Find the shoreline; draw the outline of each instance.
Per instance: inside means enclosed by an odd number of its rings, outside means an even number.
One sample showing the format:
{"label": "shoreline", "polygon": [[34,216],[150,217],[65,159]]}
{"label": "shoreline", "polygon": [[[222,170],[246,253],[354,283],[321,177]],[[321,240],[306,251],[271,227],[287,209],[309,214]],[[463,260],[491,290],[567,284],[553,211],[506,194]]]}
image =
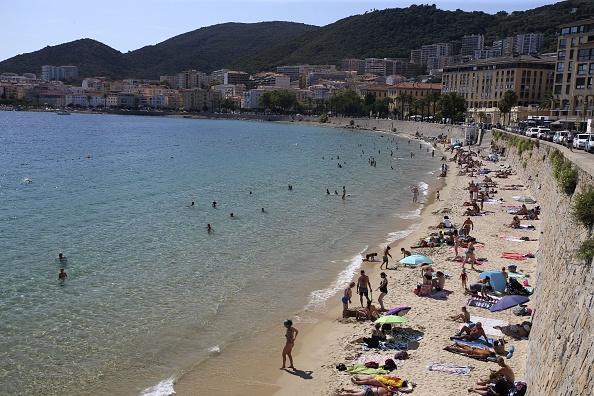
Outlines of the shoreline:
{"label": "shoreline", "polygon": [[[294,358],[296,367],[322,367],[333,371],[336,364],[329,364],[327,358],[333,350],[342,347],[336,340],[344,337],[348,330],[344,328],[345,324],[353,323],[362,328],[361,323],[352,322],[352,319],[342,320],[342,304],[340,300],[340,291],[327,301],[328,310],[326,316],[313,326],[309,326],[295,350]],[[440,201],[435,200],[435,191],[429,191],[422,206],[420,215],[421,221],[417,227],[406,236],[389,243],[382,241],[377,246],[389,244],[392,248],[393,256],[390,260],[390,267],[399,261],[402,257],[399,249],[403,246],[406,250],[426,234],[431,218],[430,213],[435,210],[451,195],[454,175],[448,171],[448,176],[439,180]],[[291,396],[297,393],[316,394],[328,394],[316,392],[316,385],[310,386],[298,376],[284,376],[280,374],[275,385],[280,389],[273,396]],[[365,270],[370,279],[373,291],[378,295],[377,289],[380,272],[385,271],[390,282],[394,271],[409,271],[402,266],[396,270],[380,270],[377,264],[381,264],[381,257],[373,262],[363,262],[360,268]],[[357,307],[361,305],[354,290],[352,302],[349,307]],[[412,140],[419,140],[412,135],[376,130],[378,132],[384,132],[410,138]],[[438,146],[437,152],[445,156],[445,150]],[[390,289],[394,294],[394,284]],[[389,297],[385,297],[385,306]],[[356,281],[357,273],[352,280]],[[373,301],[378,308],[377,302]]]}
{"label": "shoreline", "polygon": [[[223,361],[233,361],[239,371],[243,373],[241,383],[231,380],[225,383],[223,394],[255,394],[267,396],[271,396],[284,389],[286,385],[281,381],[286,373],[279,370],[282,345],[277,343],[277,334],[276,329],[263,329],[263,333],[248,337],[251,342],[241,340],[225,350],[224,355],[219,359],[216,355],[181,374],[175,382],[175,392],[179,395],[194,395],[206,391],[221,391],[221,388],[205,384],[203,379],[224,371]],[[301,331],[295,347],[296,368],[300,366],[301,355],[309,353],[307,349],[302,350],[303,345],[299,340],[319,333],[319,329],[325,328],[332,325],[334,317],[340,317],[341,306],[336,294],[325,301],[325,309],[323,313],[315,313],[307,312],[310,321],[306,323],[296,321],[295,325]],[[420,206],[421,212],[419,218],[414,222],[419,224],[406,238],[416,238],[417,233],[422,232],[426,217],[425,213],[433,207],[436,184],[441,191],[446,182],[437,178],[438,167],[436,164],[435,174],[427,177],[425,181],[429,184],[428,194],[421,196],[421,201],[426,203]],[[393,242],[388,242],[390,233],[397,231],[405,231],[390,226],[382,236],[378,236],[379,244],[367,248],[375,251],[381,245],[389,243],[394,246],[401,243],[401,239]],[[399,132],[376,130],[364,130],[364,131],[396,136],[416,142],[411,147],[420,141],[412,135]],[[272,343],[269,330],[274,332],[272,336],[273,343],[270,349],[262,350],[256,350],[247,344],[266,345]],[[306,125],[339,128],[344,127],[334,124],[315,124],[307,122],[302,124]],[[304,367],[304,372],[293,373],[292,377],[301,380],[309,375]],[[307,307],[303,306],[299,311],[286,315],[294,318]],[[396,260],[400,252],[395,249],[394,256]],[[245,356],[250,356],[249,361],[244,362]],[[366,268],[369,263],[363,263],[362,268]],[[377,275],[370,272],[372,279]],[[435,137],[441,132],[436,130]],[[439,146],[435,154],[440,152]],[[304,345],[314,345],[312,342]],[[310,292],[306,296],[309,300]],[[338,310],[338,316],[334,312]],[[195,391],[199,388],[200,392]]]}

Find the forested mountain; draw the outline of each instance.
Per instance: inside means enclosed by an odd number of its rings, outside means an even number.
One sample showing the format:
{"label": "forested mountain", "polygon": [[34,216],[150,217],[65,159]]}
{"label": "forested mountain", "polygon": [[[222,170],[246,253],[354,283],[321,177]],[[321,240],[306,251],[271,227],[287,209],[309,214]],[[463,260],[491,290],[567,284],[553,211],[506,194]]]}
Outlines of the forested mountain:
{"label": "forested mountain", "polygon": [[453,42],[455,50],[464,34],[485,34],[485,44],[489,45],[495,40],[522,33],[545,33],[545,45],[543,52],[556,51],[557,25],[594,16],[594,0],[568,0],[523,12],[488,14],[482,12],[446,11],[438,9],[435,5],[413,5],[407,8],[386,9],[348,17],[321,28],[314,26],[289,22],[265,22],[253,24],[227,23],[203,28],[177,36],[163,42],[124,54],[94,40],[84,39],[13,57],[0,63],[0,71],[21,73],[30,72],[39,74],[43,65],[77,65],[81,76],[103,76],[114,79],[131,77],[157,79],[159,75],[194,69],[208,73],[219,68],[241,69],[251,73],[273,69],[279,65],[302,64],[340,64],[343,58],[388,57],[408,58],[411,50],[432,43]]}

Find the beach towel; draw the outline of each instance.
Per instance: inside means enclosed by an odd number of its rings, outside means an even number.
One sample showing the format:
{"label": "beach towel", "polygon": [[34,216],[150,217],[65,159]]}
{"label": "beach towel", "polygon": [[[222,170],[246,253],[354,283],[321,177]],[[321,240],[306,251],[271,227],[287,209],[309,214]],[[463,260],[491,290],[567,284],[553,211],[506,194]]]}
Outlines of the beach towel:
{"label": "beach towel", "polygon": [[430,293],[426,295],[417,294],[418,297],[426,297],[430,298],[443,300],[447,299],[448,296],[453,293],[453,291],[445,290],[437,291],[433,289],[432,289]]}
{"label": "beach towel", "polygon": [[[499,338],[505,336],[498,327],[502,326],[506,326],[509,324],[507,321],[489,318],[486,318],[478,316],[471,316],[469,321],[473,324],[478,323],[476,322],[481,322],[483,328],[486,334],[492,336]],[[467,324],[463,323],[458,326],[458,331]]]}
{"label": "beach towel", "polygon": [[[476,265],[482,265],[484,262],[489,261],[485,258],[479,259],[477,257],[475,264]],[[464,262],[464,258],[460,257],[458,257],[454,259],[454,261],[459,262]]]}
{"label": "beach towel", "polygon": [[362,344],[362,348],[364,351],[368,351],[391,350],[408,350],[408,341],[402,341],[392,340],[390,341],[380,341],[377,348],[373,348],[364,343]]}
{"label": "beach towel", "polygon": [[501,258],[503,258],[521,261],[526,260],[526,258],[524,254],[512,252],[502,252],[501,254]]}
{"label": "beach towel", "polygon": [[354,374],[377,374],[381,375],[388,374],[391,372],[380,367],[376,368],[373,368],[367,367],[363,364],[353,364],[350,368],[346,370],[347,373]]}
{"label": "beach towel", "polygon": [[489,309],[493,306],[494,302],[487,301],[482,299],[472,298],[467,301],[467,306],[476,307],[487,309]]}
{"label": "beach towel", "polygon": [[514,272],[508,272],[508,277],[515,278],[525,278],[529,276],[526,274]]}
{"label": "beach towel", "polygon": [[386,316],[390,315],[403,316],[410,311],[411,307],[407,306],[400,306],[402,307],[397,307],[390,310],[385,313],[385,317]]}
{"label": "beach towel", "polygon": [[488,338],[489,342],[486,342],[482,336],[480,339],[475,341],[454,339],[454,341],[460,343],[460,344],[464,344],[475,347],[493,347],[493,342],[496,340],[492,338]]}
{"label": "beach towel", "polygon": [[417,342],[423,339],[423,335],[416,333],[411,333],[401,328],[396,328],[392,329],[392,336],[397,340],[401,340],[411,342]]}
{"label": "beach towel", "polygon": [[450,364],[435,362],[430,362],[427,368],[430,371],[436,371],[463,376],[470,376],[470,373],[474,367],[470,366],[465,366]]}

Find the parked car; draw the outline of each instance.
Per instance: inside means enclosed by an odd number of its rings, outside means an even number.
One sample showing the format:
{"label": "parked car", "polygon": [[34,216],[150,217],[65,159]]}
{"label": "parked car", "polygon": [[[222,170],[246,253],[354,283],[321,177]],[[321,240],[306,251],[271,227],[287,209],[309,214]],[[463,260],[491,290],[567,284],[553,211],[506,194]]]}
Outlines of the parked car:
{"label": "parked car", "polygon": [[560,144],[564,144],[564,143],[566,140],[568,135],[568,131],[559,131],[555,133],[553,140],[554,143]]}
{"label": "parked car", "polygon": [[590,134],[577,134],[574,138],[573,143],[573,147],[574,149],[578,149],[585,150],[586,146],[586,142],[590,139]]}
{"label": "parked car", "polygon": [[529,128],[526,132],[526,136],[532,138],[537,138],[538,136],[539,128],[535,127],[531,127],[533,128]]}
{"label": "parked car", "polygon": [[554,137],[556,133],[555,131],[551,131],[549,130],[546,134],[544,138],[544,140],[551,142],[552,142]]}
{"label": "parked car", "polygon": [[538,128],[537,138],[543,140],[544,140],[547,133],[551,131],[550,129],[546,128]]}

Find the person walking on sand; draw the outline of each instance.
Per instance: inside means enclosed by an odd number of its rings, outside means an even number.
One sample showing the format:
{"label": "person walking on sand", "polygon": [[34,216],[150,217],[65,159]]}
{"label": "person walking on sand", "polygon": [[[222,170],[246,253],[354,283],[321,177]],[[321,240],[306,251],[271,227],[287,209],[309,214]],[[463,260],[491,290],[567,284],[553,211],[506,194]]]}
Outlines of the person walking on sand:
{"label": "person walking on sand", "polygon": [[284,320],[284,325],[286,329],[285,338],[286,336],[286,343],[283,349],[282,354],[283,364],[280,369],[286,369],[286,358],[288,355],[290,364],[289,368],[295,369],[291,352],[293,348],[296,338],[298,334],[298,330],[293,327],[293,323],[290,319]]}
{"label": "person walking on sand", "polygon": [[464,268],[462,268],[461,273],[459,278],[460,278],[462,285],[463,289],[466,290],[467,290],[467,276],[466,269]]}
{"label": "person walking on sand", "polygon": [[458,231],[457,229],[454,229],[452,233],[453,235],[454,248],[455,256],[454,261],[460,257],[459,254],[458,250],[460,246]]}
{"label": "person walking on sand", "polygon": [[360,296],[360,302],[362,307],[364,306],[363,303],[363,297],[365,296],[369,304],[371,301],[369,297],[369,293],[371,289],[372,289],[370,284],[369,277],[366,275],[364,270],[361,270],[360,273],[361,274],[357,282],[357,292]]}
{"label": "person walking on sand", "polygon": [[418,197],[419,191],[417,187],[418,186],[413,186],[413,189],[412,187],[411,191],[413,194],[413,203],[416,203],[418,201]]}
{"label": "person walking on sand", "polygon": [[212,228],[210,223],[208,223],[206,229],[207,227],[207,232],[209,233],[214,232],[214,229]]}
{"label": "person walking on sand", "polygon": [[390,247],[389,245],[384,249],[382,263],[380,266],[380,268],[381,270],[383,266],[385,263],[386,269],[388,269],[388,261],[389,263],[388,257],[391,258],[392,258],[391,254],[390,253]]}
{"label": "person walking on sand", "polygon": [[436,193],[436,200],[439,201],[440,201],[440,193],[439,189]]}
{"label": "person walking on sand", "polygon": [[347,187],[343,186],[342,193],[342,200],[345,200],[346,196],[346,188]]}
{"label": "person walking on sand", "polygon": [[345,288],[341,299],[343,304],[343,318],[349,317],[348,316],[348,307],[349,303],[351,303],[352,292],[352,288],[356,286],[355,282],[351,282],[348,287]]}
{"label": "person walking on sand", "polygon": [[473,223],[470,218],[469,216],[464,222],[462,225],[462,227],[465,231],[465,235],[468,236],[469,236],[471,230],[473,230]]}
{"label": "person walking on sand", "polygon": [[387,288],[388,282],[387,277],[385,272],[381,272],[380,277],[381,277],[380,284],[377,290],[375,291],[379,290],[380,294],[378,298],[378,301],[380,305],[380,311],[386,311],[385,306],[384,308],[383,301],[384,297],[388,294],[388,290]]}

